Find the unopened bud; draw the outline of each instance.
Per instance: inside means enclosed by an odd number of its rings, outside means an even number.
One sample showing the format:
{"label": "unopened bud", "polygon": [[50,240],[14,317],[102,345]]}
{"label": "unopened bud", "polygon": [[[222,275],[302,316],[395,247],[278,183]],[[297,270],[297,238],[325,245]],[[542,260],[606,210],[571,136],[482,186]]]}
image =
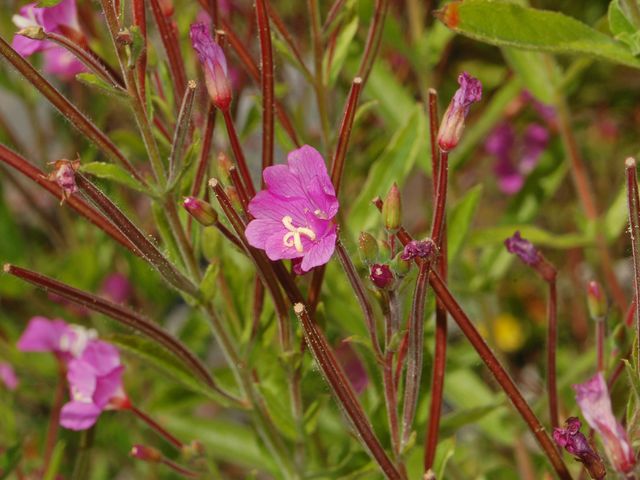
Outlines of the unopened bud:
{"label": "unopened bud", "polygon": [[376,262],[378,258],[379,251],[377,241],[372,235],[367,232],[361,232],[359,237],[358,246],[359,253],[362,260],[366,265],[370,265]]}
{"label": "unopened bud", "polygon": [[16,34],[26,37],[33,40],[42,40],[46,39],[46,34],[42,26],[38,25],[32,25],[19,30]]}
{"label": "unopened bud", "polygon": [[480,100],[482,96],[482,86],[479,80],[471,76],[467,72],[462,72],[458,78],[459,88],[452,99],[444,115],[439,129],[437,138],[440,149],[447,152],[456,147],[460,140],[465,126],[465,120],[468,114],[471,104]]}
{"label": "unopened bud", "polygon": [[408,261],[402,258],[403,252],[399,252],[395,257],[392,262],[392,268],[394,272],[399,278],[403,278],[409,273],[411,266],[411,261]]}
{"label": "unopened bud", "polygon": [[192,196],[184,198],[183,206],[188,213],[199,223],[204,226],[210,226],[216,223],[218,219],[217,212],[212,208],[210,204]]}
{"label": "unopened bud", "polygon": [[390,288],[393,284],[394,280],[394,276],[390,268],[387,264],[372,264],[370,268],[370,272],[369,279],[373,282],[375,286],[381,289],[386,289]]}
{"label": "unopened bud", "polygon": [[163,456],[161,452],[154,448],[142,445],[134,445],[131,450],[130,455],[135,458],[141,460],[148,462],[157,463],[162,462]]}
{"label": "unopened bud", "polygon": [[400,227],[402,219],[402,208],[400,192],[396,183],[394,183],[388,193],[386,198],[385,198],[382,210],[382,215],[386,229],[391,232],[396,232]]}
{"label": "unopened bud", "polygon": [[228,71],[226,58],[222,49],[213,39],[208,25],[204,23],[196,23],[191,26],[190,35],[193,47],[196,52],[203,69],[207,90],[213,104],[218,108],[224,111],[228,111],[232,98],[232,89]]}
{"label": "unopened bud", "polygon": [[386,260],[391,258],[391,247],[388,241],[384,240],[379,240],[378,243],[378,247],[379,253],[378,257],[383,260]]}
{"label": "unopened bud", "polygon": [[188,445],[185,444],[182,448],[182,453],[185,458],[190,459],[203,456],[205,452],[204,447],[201,442],[197,440],[194,440]]}
{"label": "unopened bud", "polygon": [[587,301],[590,317],[594,320],[601,320],[606,316],[607,310],[607,303],[606,298],[599,283],[595,281],[590,281],[587,288]]}
{"label": "unopened bud", "polygon": [[123,28],[123,29],[119,31],[116,35],[116,40],[118,44],[123,45],[131,45],[133,42],[133,35],[131,31],[129,29]]}

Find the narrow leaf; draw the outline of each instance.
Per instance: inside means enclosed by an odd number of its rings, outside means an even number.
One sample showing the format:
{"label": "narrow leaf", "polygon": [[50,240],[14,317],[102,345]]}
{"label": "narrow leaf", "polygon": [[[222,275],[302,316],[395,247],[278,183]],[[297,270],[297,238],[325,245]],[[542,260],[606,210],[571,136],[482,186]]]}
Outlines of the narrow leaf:
{"label": "narrow leaf", "polygon": [[97,177],[114,181],[127,187],[144,193],[148,193],[148,189],[143,186],[125,170],[121,167],[117,165],[103,162],[90,162],[90,163],[81,164],[80,171]]}

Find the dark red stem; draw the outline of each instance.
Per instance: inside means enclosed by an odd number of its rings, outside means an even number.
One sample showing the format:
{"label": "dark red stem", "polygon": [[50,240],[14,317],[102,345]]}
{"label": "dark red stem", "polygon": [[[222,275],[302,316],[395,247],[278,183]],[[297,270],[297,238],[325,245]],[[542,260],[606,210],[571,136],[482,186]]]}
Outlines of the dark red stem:
{"label": "dark red stem", "polygon": [[133,22],[139,29],[141,37],[143,38],[144,44],[143,50],[140,54],[136,63],[137,77],[137,84],[141,99],[146,99],[146,79],[147,57],[147,47],[148,43],[147,36],[146,11],[145,6],[145,0],[132,0],[132,14]]}
{"label": "dark red stem", "polygon": [[363,85],[367,81],[380,46],[386,15],[389,7],[389,0],[376,0],[373,17],[369,29],[364,52],[359,69],[358,74],[363,80]]}
{"label": "dark red stem", "polygon": [[205,128],[203,134],[203,141],[195,176],[191,191],[192,196],[198,197],[202,187],[209,164],[212,143],[215,126],[216,113],[217,109],[210,101],[209,103],[206,119]]}
{"label": "dark red stem", "polygon": [[256,0],[255,5],[259,39],[260,43],[261,58],[260,83],[262,91],[263,128],[262,137],[262,170],[273,165],[274,133],[274,103],[275,99],[274,88],[274,74],[273,55],[268,10],[273,10],[273,8],[267,5],[266,0]]}
{"label": "dark red stem", "polygon": [[251,197],[255,196],[255,190],[244,154],[229,110],[222,111],[229,139],[236,163],[239,170],[248,195]]}
{"label": "dark red stem", "polygon": [[556,365],[557,335],[557,288],[555,279],[548,283],[549,287],[548,312],[547,341],[547,387],[549,399],[549,405],[550,419],[552,428],[559,427],[559,421]]}
{"label": "dark red stem", "polygon": [[184,444],[148,415],[133,405],[132,404],[129,408],[130,411],[171,444],[177,449],[180,450],[184,447]]}
{"label": "dark red stem", "polygon": [[[640,301],[636,301],[640,298],[640,201],[638,191],[636,161],[632,158],[627,158],[625,167],[627,180],[627,192],[629,216],[629,230],[631,241],[634,271],[634,296],[636,300],[635,325],[636,335],[636,341],[640,347]],[[638,371],[640,371],[640,362],[637,362]]]}

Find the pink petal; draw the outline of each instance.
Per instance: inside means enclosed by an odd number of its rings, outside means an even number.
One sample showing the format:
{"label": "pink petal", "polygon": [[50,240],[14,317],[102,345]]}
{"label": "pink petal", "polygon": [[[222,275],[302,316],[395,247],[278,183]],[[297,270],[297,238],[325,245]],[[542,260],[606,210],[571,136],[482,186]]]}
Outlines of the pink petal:
{"label": "pink petal", "polygon": [[117,348],[106,342],[98,340],[91,340],[84,350],[81,357],[82,361],[90,365],[94,370],[96,375],[99,376],[106,375],[120,365],[120,357]]}
{"label": "pink petal", "polygon": [[57,30],[59,26],[63,26],[70,27],[76,30],[80,30],[78,20],[77,9],[75,0],[64,0],[52,7],[42,8],[42,25],[46,31],[51,32]]}
{"label": "pink petal", "polygon": [[307,198],[305,192],[301,187],[298,177],[293,174],[288,166],[280,164],[272,166],[266,168],[263,173],[265,184],[270,193],[286,199],[293,198],[304,200]]}
{"label": "pink petal", "polygon": [[245,231],[245,235],[250,245],[256,248],[263,249],[264,251],[268,239],[277,231],[283,229],[283,225],[282,222],[277,222],[271,219],[258,218],[251,221],[247,226]]}
{"label": "pink petal", "polygon": [[50,320],[45,317],[36,316],[32,318],[19,340],[17,346],[19,350],[27,352],[56,352],[60,351],[60,341],[63,335],[68,334],[70,330],[67,324],[61,320]]}
{"label": "pink petal", "polygon": [[306,204],[302,201],[288,201],[271,194],[268,190],[264,190],[257,193],[255,197],[250,202],[248,208],[250,213],[256,218],[266,218],[271,219],[280,224],[285,216],[290,216],[293,220],[294,224],[303,226],[306,222],[305,210]]}
{"label": "pink petal", "polygon": [[91,365],[79,359],[74,359],[68,364],[67,379],[70,388],[71,398],[74,400],[86,402],[91,402],[96,389],[97,379],[95,371]]}
{"label": "pink petal", "polygon": [[31,39],[22,35],[15,34],[12,41],[12,46],[22,57],[27,57],[37,52],[44,50],[50,42],[39,40]]}
{"label": "pink petal", "polygon": [[318,241],[314,243],[313,247],[305,254],[300,268],[305,272],[317,266],[325,264],[329,261],[335,249],[336,237],[335,226],[332,230]]}
{"label": "pink petal", "polygon": [[92,403],[88,403],[75,401],[72,401],[65,404],[62,408],[60,414],[60,425],[67,429],[79,431],[87,429],[93,426],[96,422],[102,411],[101,409]]}
{"label": "pink petal", "polygon": [[[274,233],[272,236],[267,239],[265,246],[265,250],[270,260],[290,259],[302,257],[304,253],[300,253],[293,247],[285,246],[283,242],[284,236],[287,232],[287,230],[283,228],[281,232]],[[303,248],[305,247],[309,248],[308,244],[306,245],[305,238],[302,238]]]}
{"label": "pink petal", "polygon": [[124,366],[121,366],[116,368],[112,371],[105,375],[97,378],[96,386],[93,398],[93,403],[101,408],[105,408],[111,399],[119,393],[123,391],[122,382],[122,377]]}
{"label": "pink petal", "polygon": [[17,387],[19,382],[14,370],[11,365],[5,362],[0,362],[0,382],[4,383],[7,389],[11,390],[15,390]]}
{"label": "pink petal", "polygon": [[71,53],[62,47],[56,46],[44,51],[44,71],[67,80],[74,78],[76,74],[84,72],[88,69]]}

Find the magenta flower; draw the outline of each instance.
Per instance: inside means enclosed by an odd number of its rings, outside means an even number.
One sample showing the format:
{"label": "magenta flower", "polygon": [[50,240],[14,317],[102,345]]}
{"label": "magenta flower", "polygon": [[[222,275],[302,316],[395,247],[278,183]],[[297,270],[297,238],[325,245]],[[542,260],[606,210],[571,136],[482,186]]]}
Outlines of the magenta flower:
{"label": "magenta flower", "polygon": [[423,241],[418,241],[414,240],[410,242],[405,246],[402,254],[401,255],[401,259],[405,261],[410,261],[417,257],[420,258],[427,258],[434,254],[435,250],[435,245],[432,240],[428,239]]}
{"label": "magenta flower", "polygon": [[499,189],[503,192],[510,195],[517,193],[522,187],[524,183],[524,178],[522,174],[514,165],[512,155],[516,140],[514,128],[509,124],[505,122],[498,125],[489,135],[485,143],[485,150],[497,159],[494,165],[494,171],[497,177]]}
{"label": "magenta flower", "polygon": [[212,38],[208,24],[204,23],[194,23],[190,29],[190,36],[193,47],[203,68],[206,86],[212,102],[216,107],[224,111],[228,110],[232,99],[232,91],[227,64],[226,58],[222,49]]}
{"label": "magenta flower", "polygon": [[71,360],[68,365],[67,378],[70,390],[70,401],[63,406],[60,413],[60,423],[63,427],[73,430],[83,430],[89,428],[95,424],[102,411],[109,408],[126,408],[128,401],[122,385],[122,373],[124,368],[121,364],[118,350],[111,344],[98,340],[92,340],[86,347],[80,356]]}
{"label": "magenta flower", "polygon": [[504,243],[509,252],[518,256],[522,262],[528,265],[533,266],[539,262],[540,258],[539,252],[531,242],[521,237],[520,231],[516,231],[512,237],[506,239]]}
{"label": "magenta flower", "polygon": [[[67,36],[71,36],[81,42],[85,40],[80,30],[75,0],[64,0],[52,7],[37,8],[35,3],[26,5],[20,9],[18,14],[14,15],[12,19],[14,24],[21,29],[26,29],[32,27],[41,27],[45,32],[61,34]],[[72,54],[64,48],[50,41],[31,39],[18,33],[14,37],[12,44],[13,48],[22,56],[26,57],[38,52],[44,52],[44,71],[66,79],[72,78],[77,74],[86,70],[85,66]]]}
{"label": "magenta flower", "polygon": [[0,362],[0,383],[3,383],[7,389],[11,390],[15,390],[17,388],[19,381],[12,366],[8,363],[4,362]]}
{"label": "magenta flower", "polygon": [[543,126],[536,123],[531,123],[525,130],[523,134],[522,153],[520,163],[520,170],[524,173],[529,173],[537,165],[540,155],[546,150],[549,140],[549,131]]}
{"label": "magenta flower", "polygon": [[288,154],[288,165],[276,165],[266,168],[263,173],[266,189],[258,193],[249,203],[248,210],[254,218],[246,228],[245,234],[250,245],[265,251],[268,257],[272,260],[301,258],[300,268],[303,273],[315,267],[327,263],[333,254],[337,237],[335,224],[332,220],[338,211],[339,204],[322,156],[312,147],[306,145]]}
{"label": "magenta flower", "polygon": [[632,471],[636,463],[635,456],[624,429],[617,421],[613,413],[607,385],[601,371],[584,383],[572,386],[576,392],[576,400],[587,423],[600,434],[608,457],[615,470],[622,473],[628,473]]}
{"label": "magenta flower", "polygon": [[454,95],[443,117],[438,133],[438,144],[441,150],[446,152],[456,147],[464,130],[465,120],[469,112],[471,104],[480,101],[482,96],[482,86],[479,80],[473,77],[466,72],[462,72],[458,77],[459,88]]}
{"label": "magenta flower", "polygon": [[370,269],[370,273],[369,277],[376,287],[383,289],[390,288],[394,281],[394,276],[390,268],[387,264],[376,264],[371,265]]}
{"label": "magenta flower", "polygon": [[555,442],[582,463],[583,463],[593,479],[600,480],[606,476],[606,470],[602,460],[598,454],[592,447],[585,436],[580,432],[581,422],[577,417],[570,417],[565,422],[565,428],[554,428],[553,433],[553,437]]}
{"label": "magenta flower", "polygon": [[89,342],[97,338],[96,332],[77,325],[69,325],[62,320],[58,319],[50,320],[44,317],[36,316],[31,319],[17,344],[18,349],[25,352],[46,352],[53,353],[66,363],[72,359],[82,354]]}

